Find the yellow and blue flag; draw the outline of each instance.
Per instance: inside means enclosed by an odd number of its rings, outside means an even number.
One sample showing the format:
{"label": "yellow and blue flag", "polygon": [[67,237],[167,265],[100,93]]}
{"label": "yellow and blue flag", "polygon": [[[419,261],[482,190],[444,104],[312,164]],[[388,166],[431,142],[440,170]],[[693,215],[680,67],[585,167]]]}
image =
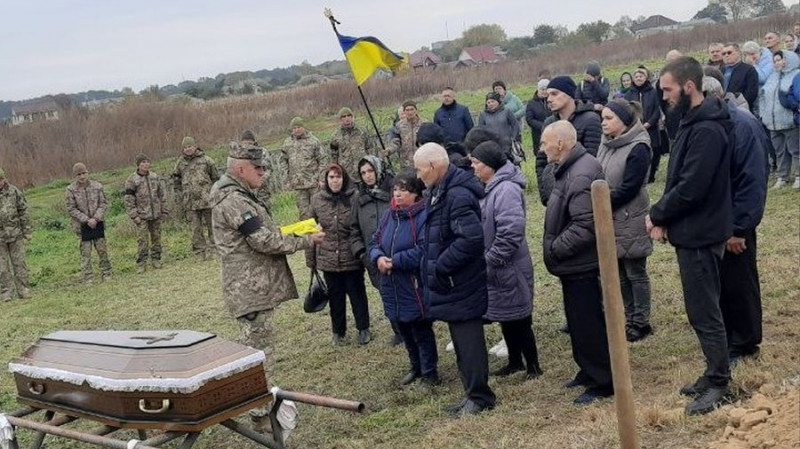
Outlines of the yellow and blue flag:
{"label": "yellow and blue flag", "polygon": [[403,57],[387,48],[381,41],[374,37],[370,36],[359,38],[341,35],[337,31],[337,36],[353,75],[357,85],[363,84],[374,72],[377,68],[382,68],[394,71],[401,66],[404,61]]}

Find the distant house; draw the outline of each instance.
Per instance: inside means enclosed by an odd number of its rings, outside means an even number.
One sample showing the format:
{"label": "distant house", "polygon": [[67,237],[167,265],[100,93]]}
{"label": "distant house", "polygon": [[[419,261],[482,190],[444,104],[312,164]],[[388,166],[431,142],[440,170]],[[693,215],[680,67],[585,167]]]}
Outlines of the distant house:
{"label": "distant house", "polygon": [[672,31],[678,28],[679,22],[668,18],[662,15],[654,15],[649,17],[645,20],[630,27],[630,31],[637,37],[640,37],[666,31]]}
{"label": "distant house", "polygon": [[26,102],[12,107],[12,125],[18,125],[31,122],[43,120],[58,120],[59,116],[59,108],[56,102],[51,98],[47,98],[38,100]]}
{"label": "distant house", "polygon": [[712,25],[716,25],[717,22],[710,18],[702,18],[700,19],[693,19],[685,22],[681,22],[678,26],[678,29],[682,31],[685,30],[689,30],[695,27],[699,26]]}
{"label": "distant house", "polygon": [[469,47],[462,50],[458,58],[459,61],[471,61],[475,64],[495,63],[500,61],[502,59],[491,46],[477,46],[475,47]]}
{"label": "distant house", "polygon": [[434,68],[441,63],[441,58],[431,51],[419,50],[409,55],[409,64],[412,69],[429,68]]}

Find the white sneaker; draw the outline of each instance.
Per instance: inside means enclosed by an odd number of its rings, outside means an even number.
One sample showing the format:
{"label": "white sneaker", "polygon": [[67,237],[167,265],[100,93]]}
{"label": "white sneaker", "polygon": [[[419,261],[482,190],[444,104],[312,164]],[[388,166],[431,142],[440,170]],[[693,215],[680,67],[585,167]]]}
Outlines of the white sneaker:
{"label": "white sneaker", "polygon": [[794,182],[792,188],[795,189],[800,189],[800,177],[797,177]]}
{"label": "white sneaker", "polygon": [[496,355],[498,351],[502,348],[503,348],[507,350],[507,347],[504,339],[503,339],[489,349],[488,352],[490,354]]}
{"label": "white sneaker", "polygon": [[455,351],[454,350],[454,345],[452,341],[450,341],[446,346],[446,351],[451,352]]}
{"label": "white sneaker", "polygon": [[779,189],[785,186],[786,185],[786,181],[784,179],[780,178],[778,178],[772,188],[775,189]]}

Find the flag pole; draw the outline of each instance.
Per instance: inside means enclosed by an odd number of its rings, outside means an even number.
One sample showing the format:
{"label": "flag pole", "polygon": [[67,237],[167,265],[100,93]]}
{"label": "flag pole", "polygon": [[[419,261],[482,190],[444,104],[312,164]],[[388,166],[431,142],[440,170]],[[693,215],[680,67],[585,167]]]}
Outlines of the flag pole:
{"label": "flag pole", "polygon": [[[360,85],[357,84],[357,89],[360,95],[360,97],[364,105],[377,136],[379,142],[383,151],[385,152],[386,148],[379,129],[374,118]],[[336,27],[340,22],[335,19],[330,8],[324,8],[324,14],[329,20],[338,40],[338,31]]]}

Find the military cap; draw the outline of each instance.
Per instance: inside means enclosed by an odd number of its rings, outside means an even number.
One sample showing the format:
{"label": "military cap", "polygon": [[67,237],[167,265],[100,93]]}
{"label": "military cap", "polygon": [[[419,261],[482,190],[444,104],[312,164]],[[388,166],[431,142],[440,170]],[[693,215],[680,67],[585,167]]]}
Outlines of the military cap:
{"label": "military cap", "polygon": [[192,146],[194,146],[196,143],[194,138],[190,136],[185,136],[182,141],[182,147],[184,148]]}
{"label": "military cap", "polygon": [[257,140],[253,131],[249,130],[245,130],[242,134],[240,140],[242,141],[249,140],[254,142],[258,141]]}
{"label": "military cap", "polygon": [[80,162],[74,164],[72,168],[72,172],[73,176],[76,176],[83,173],[87,173],[88,171],[86,165]]}
{"label": "military cap", "polygon": [[290,128],[297,126],[304,127],[305,127],[303,118],[299,117],[294,117],[290,122]]}
{"label": "military cap", "polygon": [[135,163],[137,166],[141,163],[145,161],[150,161],[149,157],[143,153],[139,153],[135,158]]}
{"label": "military cap", "polygon": [[348,107],[343,107],[339,110],[338,115],[339,118],[349,115],[352,116],[353,114],[352,110]]}
{"label": "military cap", "polygon": [[268,164],[264,158],[264,151],[261,147],[250,145],[242,145],[237,143],[237,144],[232,145],[229,151],[229,158],[248,160],[254,165],[263,167]]}

